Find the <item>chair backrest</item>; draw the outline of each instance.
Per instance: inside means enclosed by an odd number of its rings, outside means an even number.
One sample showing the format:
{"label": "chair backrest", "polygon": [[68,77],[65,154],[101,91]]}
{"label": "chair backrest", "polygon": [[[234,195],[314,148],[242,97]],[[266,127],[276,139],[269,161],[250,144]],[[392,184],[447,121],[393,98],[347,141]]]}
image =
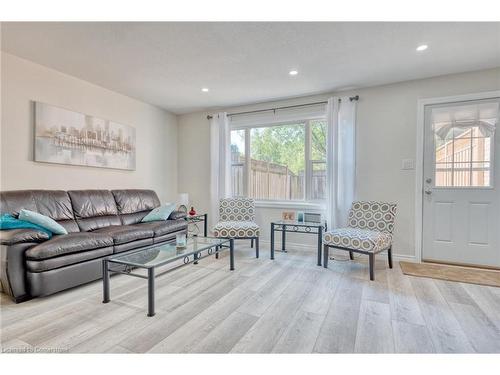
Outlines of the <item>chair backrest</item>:
{"label": "chair backrest", "polygon": [[220,221],[255,221],[255,203],[253,199],[249,198],[225,198],[220,200],[219,211]]}
{"label": "chair backrest", "polygon": [[356,201],[352,203],[348,218],[348,227],[362,229],[367,229],[382,232],[392,233],[393,231],[397,204],[374,201]]}

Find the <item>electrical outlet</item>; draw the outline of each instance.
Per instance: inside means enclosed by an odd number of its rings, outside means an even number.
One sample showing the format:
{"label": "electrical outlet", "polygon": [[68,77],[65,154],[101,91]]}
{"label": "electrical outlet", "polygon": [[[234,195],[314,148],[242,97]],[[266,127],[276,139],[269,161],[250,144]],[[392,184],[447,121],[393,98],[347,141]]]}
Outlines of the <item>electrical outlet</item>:
{"label": "electrical outlet", "polygon": [[404,170],[414,170],[415,168],[415,160],[413,159],[403,159],[402,161],[402,165],[401,169]]}

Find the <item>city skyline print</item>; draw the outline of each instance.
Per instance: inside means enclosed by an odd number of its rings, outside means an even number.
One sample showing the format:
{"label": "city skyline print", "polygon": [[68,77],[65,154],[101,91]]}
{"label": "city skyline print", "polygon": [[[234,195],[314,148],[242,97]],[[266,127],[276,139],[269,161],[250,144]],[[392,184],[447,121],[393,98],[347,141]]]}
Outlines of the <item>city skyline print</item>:
{"label": "city skyline print", "polygon": [[40,162],[108,168],[131,170],[135,170],[136,147],[135,128],[130,126],[39,102],[35,102],[35,161]]}

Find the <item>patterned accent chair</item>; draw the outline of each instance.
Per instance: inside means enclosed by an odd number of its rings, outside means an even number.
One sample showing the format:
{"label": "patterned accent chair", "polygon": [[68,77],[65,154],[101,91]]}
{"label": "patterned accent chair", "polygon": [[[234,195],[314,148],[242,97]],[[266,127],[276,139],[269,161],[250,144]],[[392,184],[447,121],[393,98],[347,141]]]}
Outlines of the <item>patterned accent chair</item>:
{"label": "patterned accent chair", "polygon": [[225,198],[220,200],[219,207],[219,212],[220,220],[213,229],[214,236],[219,237],[237,239],[251,239],[251,246],[253,247],[255,240],[255,246],[256,258],[259,258],[259,242],[260,228],[255,222],[255,203],[253,199],[247,198]]}
{"label": "patterned accent chair", "polygon": [[344,250],[348,251],[352,261],[353,257],[353,252],[364,254],[369,256],[369,264],[370,280],[374,280],[374,266],[375,254],[387,250],[389,267],[392,268],[392,236],[397,205],[393,203],[388,203],[372,201],[367,202],[363,201],[357,201],[352,203],[348,218],[348,227],[335,229],[326,232],[323,236],[323,248],[324,266],[326,269],[329,256],[329,248]]}

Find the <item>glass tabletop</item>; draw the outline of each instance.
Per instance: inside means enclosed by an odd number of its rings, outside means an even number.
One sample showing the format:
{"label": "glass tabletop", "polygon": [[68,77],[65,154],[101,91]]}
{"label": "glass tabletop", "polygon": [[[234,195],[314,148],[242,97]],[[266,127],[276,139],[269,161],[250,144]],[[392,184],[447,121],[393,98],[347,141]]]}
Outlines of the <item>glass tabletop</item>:
{"label": "glass tabletop", "polygon": [[113,256],[107,259],[109,262],[145,268],[150,268],[160,266],[199,252],[212,248],[215,246],[229,243],[229,239],[193,236],[187,239],[186,247],[178,248],[175,243],[161,244],[143,249],[129,254]]}
{"label": "glass tabletop", "polygon": [[324,222],[319,223],[317,222],[301,222],[294,220],[279,220],[271,222],[276,225],[282,225],[299,226],[318,227],[322,226],[323,228],[324,226]]}

